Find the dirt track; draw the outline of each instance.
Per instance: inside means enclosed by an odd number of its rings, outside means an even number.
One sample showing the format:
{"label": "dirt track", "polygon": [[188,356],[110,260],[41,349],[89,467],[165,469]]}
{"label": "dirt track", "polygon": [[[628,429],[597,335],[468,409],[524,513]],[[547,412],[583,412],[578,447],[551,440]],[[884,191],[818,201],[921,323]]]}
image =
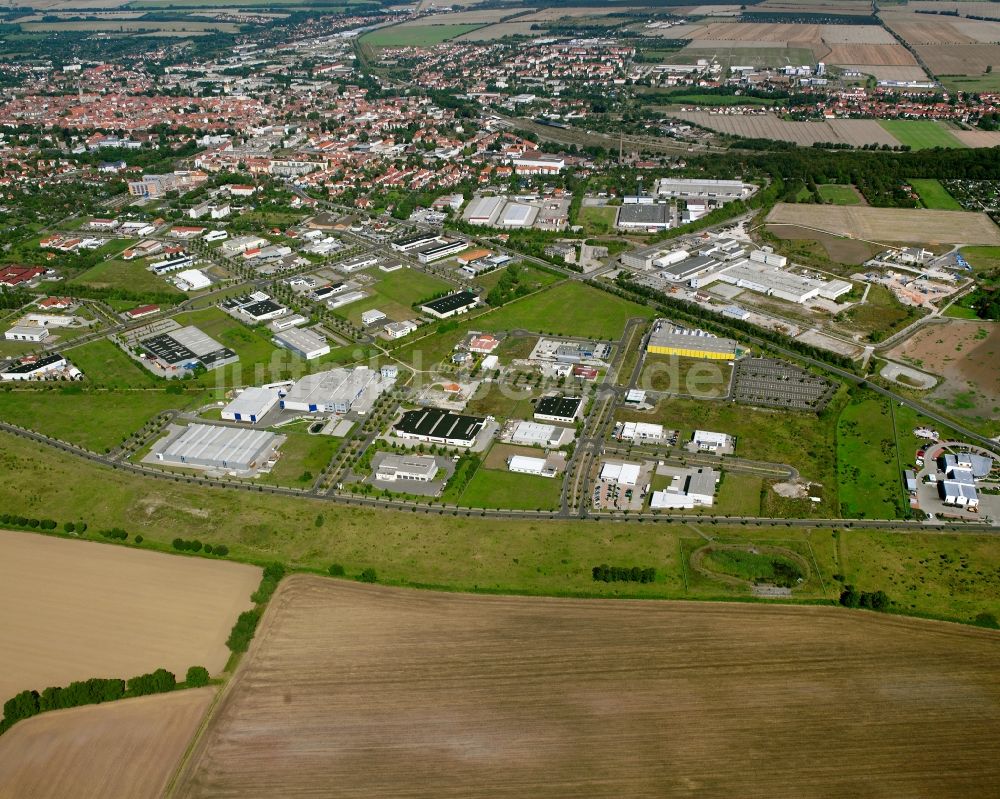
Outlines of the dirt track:
{"label": "dirt track", "polygon": [[547,797],[897,797],[994,796],[1000,780],[1000,683],[996,679],[1000,634],[980,630],[832,608],[570,600],[436,594],[296,576],[282,584],[229,693],[219,706],[177,787],[181,797]]}

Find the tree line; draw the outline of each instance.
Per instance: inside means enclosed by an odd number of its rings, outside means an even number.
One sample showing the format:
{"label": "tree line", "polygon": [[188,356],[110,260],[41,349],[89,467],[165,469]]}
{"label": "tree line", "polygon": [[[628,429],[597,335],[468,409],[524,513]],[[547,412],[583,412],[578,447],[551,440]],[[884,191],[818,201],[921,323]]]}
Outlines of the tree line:
{"label": "tree line", "polygon": [[255,607],[240,614],[235,623],[226,642],[227,646],[233,654],[245,652],[254,636],[256,629],[267,603],[286,572],[285,565],[278,563],[273,563],[264,568],[261,582],[250,598],[255,602]]}
{"label": "tree line", "polygon": [[840,596],[839,601],[842,606],[853,608],[863,608],[883,612],[889,609],[890,601],[886,593],[881,590],[872,592],[860,591],[852,585],[846,585]]}
{"label": "tree line", "polygon": [[40,693],[34,690],[25,690],[8,699],[3,705],[3,718],[0,722],[0,735],[19,721],[44,712],[113,701],[121,699],[170,692],[179,687],[200,687],[208,684],[210,680],[209,672],[203,666],[192,666],[187,671],[185,683],[179,685],[173,673],[163,668],[127,679],[113,678],[94,678],[73,682],[64,687],[51,685]]}

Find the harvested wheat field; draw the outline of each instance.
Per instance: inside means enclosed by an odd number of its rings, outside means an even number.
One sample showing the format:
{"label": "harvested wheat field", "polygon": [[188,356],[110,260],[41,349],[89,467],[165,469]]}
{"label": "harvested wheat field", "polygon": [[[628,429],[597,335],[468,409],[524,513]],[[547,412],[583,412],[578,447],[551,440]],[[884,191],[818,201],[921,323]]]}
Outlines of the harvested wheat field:
{"label": "harvested wheat field", "polygon": [[874,242],[941,244],[1000,244],[1000,230],[985,213],[920,209],[833,206],[777,203],[766,219],[770,225],[789,224]]}
{"label": "harvested wheat field", "polygon": [[159,799],[213,699],[216,689],[207,687],[46,713],[18,723],[0,738],[0,797],[30,797],[34,799],[110,799],[114,797],[133,799]]}
{"label": "harvested wheat field", "polygon": [[897,44],[851,44],[841,45],[831,46],[830,52],[826,56],[826,63],[833,64],[904,66],[915,66],[916,62],[912,54],[901,45]]}
{"label": "harvested wheat field", "polygon": [[749,114],[716,113],[705,111],[689,111],[685,112],[671,112],[670,116],[685,120],[718,132],[750,138],[761,138],[792,142],[806,147],[818,142],[846,143],[856,147],[866,144],[884,144],[895,146],[900,143],[875,120],[849,120],[793,121],[780,119],[771,113]]}
{"label": "harvested wheat field", "polygon": [[995,674],[1000,651],[1000,633],[837,608],[474,596],[377,587],[300,575],[282,583],[228,694],[222,699],[177,783],[178,797],[513,797],[756,797],[917,796],[925,798],[986,795],[1000,782],[1000,684]]}
{"label": "harvested wheat field", "polygon": [[951,130],[950,133],[958,139],[961,143],[967,147],[976,148],[989,148],[1000,146],[1000,131],[964,130]]}
{"label": "harvested wheat field", "polygon": [[180,557],[103,544],[25,533],[0,531],[0,651],[3,655],[0,683],[0,702],[22,690],[65,685],[72,681],[97,677],[127,678],[163,667],[182,678],[190,665],[203,665],[215,674],[225,666],[229,653],[224,643],[239,612],[252,607],[250,596],[260,582],[260,568],[203,558]]}
{"label": "harvested wheat field", "polygon": [[915,49],[931,71],[938,75],[983,75],[989,66],[1000,69],[1000,44],[970,44],[968,45],[916,45]]}
{"label": "harvested wheat field", "polygon": [[892,12],[883,14],[886,24],[910,45],[941,44],[965,44],[988,43],[1000,40],[1000,23],[993,21],[935,17],[907,12]]}

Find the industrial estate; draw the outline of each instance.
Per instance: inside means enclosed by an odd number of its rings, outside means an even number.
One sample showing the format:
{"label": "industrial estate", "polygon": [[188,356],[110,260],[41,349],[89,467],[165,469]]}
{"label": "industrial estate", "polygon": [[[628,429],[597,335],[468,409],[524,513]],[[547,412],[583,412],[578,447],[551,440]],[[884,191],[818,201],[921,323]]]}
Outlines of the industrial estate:
{"label": "industrial estate", "polygon": [[6,655],[0,700],[0,795],[34,797],[395,796],[989,796],[1000,781],[1000,697],[995,676],[1000,634],[1000,88],[1000,14],[990,2],[918,0],[883,7],[855,0],[700,5],[524,3],[240,3],[51,0],[0,10],[0,458],[5,466],[0,524],[0,647]]}

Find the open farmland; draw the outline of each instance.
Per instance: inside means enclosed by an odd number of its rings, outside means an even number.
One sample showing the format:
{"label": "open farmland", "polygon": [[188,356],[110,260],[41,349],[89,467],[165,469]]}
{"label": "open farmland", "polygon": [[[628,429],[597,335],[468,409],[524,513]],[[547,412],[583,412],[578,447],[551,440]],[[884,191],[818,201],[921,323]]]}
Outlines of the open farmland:
{"label": "open farmland", "polygon": [[190,665],[203,665],[215,674],[225,666],[229,653],[224,643],[238,614],[251,607],[250,596],[260,580],[259,568],[199,558],[182,558],[121,547],[33,534],[0,531],[0,643],[5,668],[0,673],[0,695],[4,700],[23,689],[41,689],[93,677],[129,677],[163,667],[182,677]]}
{"label": "open farmland", "polygon": [[957,243],[1000,244],[1000,229],[983,213],[941,210],[835,206],[777,203],[766,219],[770,225],[788,224],[875,242],[893,242],[918,244]]}
{"label": "open farmland", "polygon": [[916,45],[915,49],[931,71],[938,75],[983,75],[988,67],[1000,68],[1000,44],[977,44],[975,45]]}
{"label": "open farmland", "polygon": [[688,111],[684,112],[671,112],[672,116],[718,132],[749,138],[757,138],[791,142],[807,147],[817,142],[845,143],[854,146],[873,144],[895,146],[900,143],[874,120],[786,121],[769,114],[749,115],[712,113],[705,111]]}
{"label": "open farmland", "polygon": [[962,45],[988,43],[1000,41],[1000,22],[925,15],[904,11],[895,11],[891,10],[881,14],[889,28],[911,45]]}
{"label": "open farmland", "polygon": [[826,63],[836,65],[865,65],[906,66],[916,66],[917,62],[909,51],[899,44],[848,44],[846,45],[834,45],[825,56]]}
{"label": "open farmland", "polygon": [[21,26],[25,32],[35,32],[93,31],[114,33],[121,32],[130,32],[203,33],[214,31],[233,33],[240,31],[240,25],[224,22],[185,20],[159,21],[139,19],[141,20],[84,20],[26,23]]}
{"label": "open farmland", "polygon": [[949,132],[960,141],[965,147],[978,148],[984,147],[988,148],[1000,146],[1000,131],[984,131],[976,130],[970,131],[954,130]]}
{"label": "open farmland", "polygon": [[908,145],[914,150],[918,150],[936,147],[951,148],[959,148],[963,146],[961,142],[952,135],[952,131],[944,125],[934,120],[917,120],[885,119],[880,121],[881,125],[903,144]]}
{"label": "open farmland", "polygon": [[445,24],[397,25],[376,30],[364,35],[360,40],[363,45],[376,48],[399,47],[426,47],[440,44],[480,28],[480,24],[471,23],[469,24]]}
{"label": "open farmland", "polygon": [[[295,575],[280,587],[229,692],[218,707],[177,783],[176,797],[258,796],[479,797],[759,796],[763,797],[896,796],[944,797],[987,795],[1000,779],[1000,683],[995,678],[1000,636],[993,632],[832,608],[590,601],[420,593]],[[753,749],[754,765],[748,769],[744,754]],[[295,740],[295,746],[275,746],[278,739]]]}
{"label": "open farmland", "polygon": [[207,687],[51,712],[20,722],[0,739],[0,796],[39,799],[105,799],[111,797],[128,797],[132,799],[159,799],[214,697],[216,688]]}

